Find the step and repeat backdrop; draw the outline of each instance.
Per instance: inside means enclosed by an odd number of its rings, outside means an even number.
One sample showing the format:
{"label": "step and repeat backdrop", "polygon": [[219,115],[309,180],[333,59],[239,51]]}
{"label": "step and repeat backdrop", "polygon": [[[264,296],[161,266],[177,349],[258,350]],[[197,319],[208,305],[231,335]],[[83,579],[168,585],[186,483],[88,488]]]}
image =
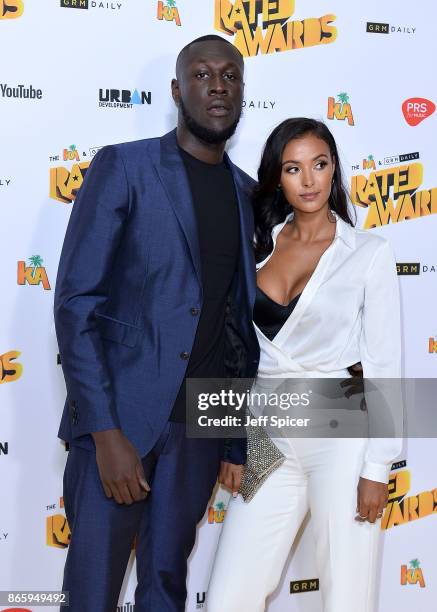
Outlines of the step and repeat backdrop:
{"label": "step and repeat backdrop", "polygon": [[[176,111],[169,92],[177,53],[188,41],[210,32],[221,35],[242,50],[246,63],[244,111],[237,133],[228,146],[233,160],[255,177],[263,143],[272,128],[286,117],[304,115],[324,120],[336,136],[359,226],[387,237],[395,250],[401,287],[406,378],[435,377],[437,361],[437,321],[435,312],[437,212],[436,115],[437,91],[429,64],[437,52],[435,29],[437,5],[431,0],[415,3],[373,0],[357,3],[340,0],[0,0],[0,238],[2,261],[0,355],[0,590],[59,590],[70,534],[63,507],[62,476],[67,452],[56,436],[65,393],[52,316],[53,297],[58,261],[68,219],[89,164],[99,148],[107,144],[161,135],[176,126]],[[437,530],[437,479],[434,439],[409,440],[402,459],[392,467],[389,503],[380,527],[384,532],[378,612],[434,609],[437,595],[435,549]],[[310,517],[307,517],[276,592],[269,599],[268,612],[315,612],[321,609]],[[211,562],[226,512],[228,494],[218,489],[206,511],[190,562],[188,611],[206,609],[206,595]],[[135,561],[132,555],[117,611],[128,612],[134,610]],[[3,610],[36,610],[29,604],[0,605]],[[180,506],[179,520],[184,522],[184,507]]]}

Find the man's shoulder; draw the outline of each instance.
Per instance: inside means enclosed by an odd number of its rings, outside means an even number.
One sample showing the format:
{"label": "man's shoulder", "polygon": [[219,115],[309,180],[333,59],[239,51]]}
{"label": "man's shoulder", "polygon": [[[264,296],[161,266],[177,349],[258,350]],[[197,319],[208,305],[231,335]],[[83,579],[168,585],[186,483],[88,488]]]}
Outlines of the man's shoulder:
{"label": "man's shoulder", "polygon": [[160,137],[152,137],[154,138],[149,138],[113,144],[107,146],[117,152],[121,155],[126,158],[143,154],[147,151],[148,152],[152,152],[158,150],[160,142]]}

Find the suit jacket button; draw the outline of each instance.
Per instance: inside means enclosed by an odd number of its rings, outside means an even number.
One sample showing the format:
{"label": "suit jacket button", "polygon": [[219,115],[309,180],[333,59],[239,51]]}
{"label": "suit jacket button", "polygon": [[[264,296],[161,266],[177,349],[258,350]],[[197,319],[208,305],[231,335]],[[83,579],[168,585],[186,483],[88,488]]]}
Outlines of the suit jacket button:
{"label": "suit jacket button", "polygon": [[199,314],[199,310],[198,308],[192,307],[190,310],[191,315],[196,316]]}
{"label": "suit jacket button", "polygon": [[188,360],[190,355],[188,352],[185,351],[180,353],[180,358],[184,360]]}

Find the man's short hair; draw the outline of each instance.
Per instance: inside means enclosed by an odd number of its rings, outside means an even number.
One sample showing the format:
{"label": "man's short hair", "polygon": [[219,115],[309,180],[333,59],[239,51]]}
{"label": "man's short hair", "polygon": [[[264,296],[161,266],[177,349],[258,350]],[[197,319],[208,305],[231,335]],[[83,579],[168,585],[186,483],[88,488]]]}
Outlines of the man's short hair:
{"label": "man's short hair", "polygon": [[241,58],[241,63],[245,62],[243,56],[237,47],[236,47],[228,40],[220,36],[213,34],[209,34],[197,38],[193,40],[183,47],[179,53],[176,62],[176,71],[178,71],[178,67],[181,61],[191,46],[197,43],[209,41],[218,41],[230,45],[237,53]]}

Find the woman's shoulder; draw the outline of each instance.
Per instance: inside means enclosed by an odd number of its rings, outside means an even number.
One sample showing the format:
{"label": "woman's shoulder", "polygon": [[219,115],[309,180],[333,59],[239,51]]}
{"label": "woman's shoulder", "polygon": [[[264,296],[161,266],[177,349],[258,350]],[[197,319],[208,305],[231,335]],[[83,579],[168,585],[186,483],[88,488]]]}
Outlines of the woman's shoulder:
{"label": "woman's shoulder", "polygon": [[389,241],[383,236],[379,233],[374,232],[371,230],[366,230],[354,227],[353,226],[353,230],[355,234],[357,248],[362,247],[366,247],[372,250],[378,250],[381,248],[389,246]]}
{"label": "woman's shoulder", "polygon": [[365,267],[368,269],[375,269],[375,267],[381,271],[391,268],[395,269],[395,254],[390,241],[379,233],[370,230],[354,229],[356,240],[356,253],[362,260],[366,262]]}

